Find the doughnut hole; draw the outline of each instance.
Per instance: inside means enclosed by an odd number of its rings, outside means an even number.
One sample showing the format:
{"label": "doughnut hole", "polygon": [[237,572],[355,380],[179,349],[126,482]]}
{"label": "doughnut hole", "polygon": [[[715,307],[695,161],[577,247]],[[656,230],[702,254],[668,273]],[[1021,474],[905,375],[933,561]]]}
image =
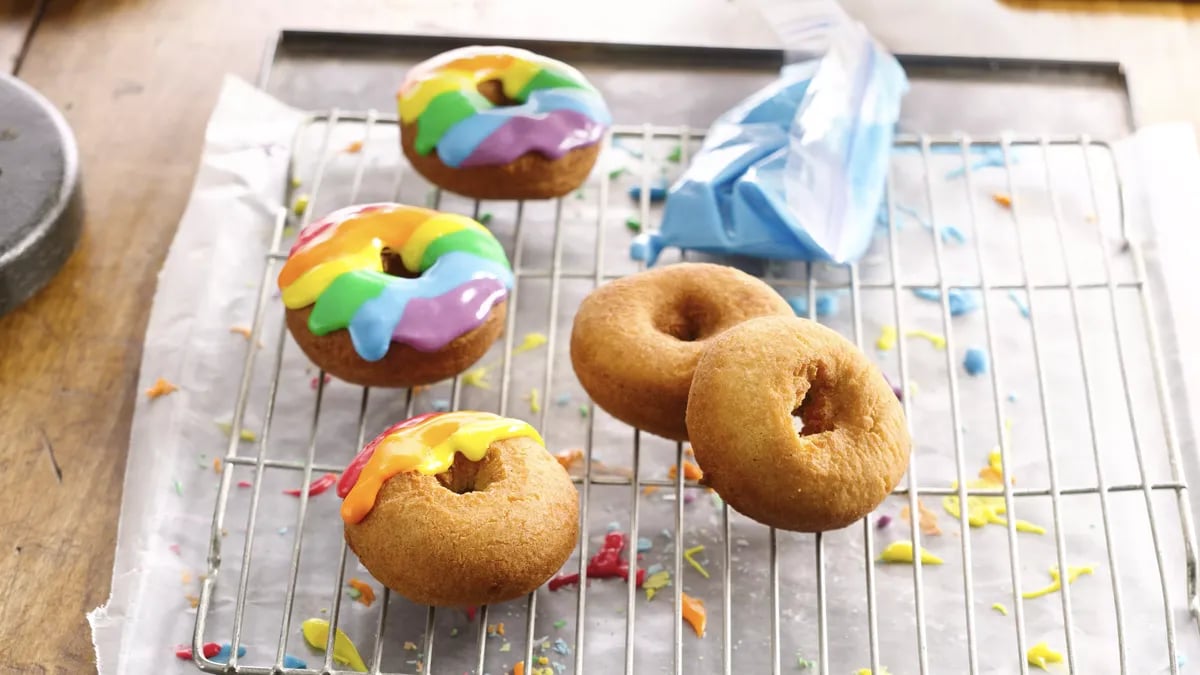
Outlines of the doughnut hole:
{"label": "doughnut hole", "polygon": [[381,252],[381,260],[384,273],[397,277],[414,279],[419,277],[421,273],[408,270],[403,263],[401,254],[389,248],[384,248]]}
{"label": "doughnut hole", "polygon": [[501,81],[497,79],[481,81],[476,88],[479,93],[495,106],[500,107],[504,107],[516,105],[521,102],[510,98],[504,93]]}
{"label": "doughnut hole", "polygon": [[718,314],[720,309],[713,306],[712,302],[701,296],[690,294],[681,298],[677,304],[661,304],[652,320],[655,329],[664,334],[682,342],[695,342],[704,340],[718,333],[723,329]]}
{"label": "doughnut hole", "polygon": [[797,379],[796,387],[797,391],[795,406],[791,414],[799,423],[798,433],[802,436],[809,436],[835,430],[836,426],[835,421],[838,417],[837,395],[836,388],[827,375],[825,363],[816,363],[809,366],[795,369],[794,375]]}
{"label": "doughnut hole", "polygon": [[450,468],[446,471],[436,475],[438,482],[447,489],[459,495],[485,491],[492,484],[504,478],[504,469],[502,464],[497,461],[495,450],[489,450],[488,454],[478,461],[471,460],[460,454],[456,454],[454,461]]}

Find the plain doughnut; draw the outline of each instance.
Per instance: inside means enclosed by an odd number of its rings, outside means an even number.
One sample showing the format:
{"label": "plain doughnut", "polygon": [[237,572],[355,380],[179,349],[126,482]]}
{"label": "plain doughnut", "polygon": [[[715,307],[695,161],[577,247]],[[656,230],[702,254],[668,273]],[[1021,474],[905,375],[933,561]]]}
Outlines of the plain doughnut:
{"label": "plain doughnut", "polygon": [[[687,406],[687,425],[696,460],[704,474],[703,482],[714,489],[732,508],[761,523],[788,531],[817,532],[845,527],[874,510],[892,490],[907,469],[911,442],[901,405],[879,370],[854,345],[834,331],[806,319],[769,317],[750,320],[715,338],[698,361]],[[794,415],[803,421],[803,431],[795,431]]]}
{"label": "plain doughnut", "polygon": [[[364,449],[344,473],[337,492],[345,498],[342,509],[345,540],[376,580],[413,602],[437,606],[471,606],[506,601],[533,592],[561,568],[573,551],[578,535],[578,494],[568,474],[526,423],[486,413],[460,412],[424,415],[393,426]],[[390,452],[402,459],[413,437],[433,447],[436,460],[424,459],[417,470],[375,473]],[[435,449],[455,445],[447,455]]]}
{"label": "plain doughnut", "polygon": [[788,303],[766,283],[732,267],[703,263],[680,263],[635,274],[601,286],[583,300],[574,320],[570,345],[572,363],[578,380],[594,402],[613,416],[637,428],[673,440],[688,440],[685,416],[693,371],[707,343],[724,331],[748,319],[768,315],[793,315]]}

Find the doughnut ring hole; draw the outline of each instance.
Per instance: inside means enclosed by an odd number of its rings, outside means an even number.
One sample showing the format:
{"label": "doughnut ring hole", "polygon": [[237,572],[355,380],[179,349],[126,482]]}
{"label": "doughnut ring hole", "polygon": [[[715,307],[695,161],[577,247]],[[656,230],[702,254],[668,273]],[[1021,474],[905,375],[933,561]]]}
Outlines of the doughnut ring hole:
{"label": "doughnut ring hole", "polygon": [[836,429],[835,421],[838,417],[837,398],[834,384],[829,380],[823,363],[817,363],[796,371],[794,375],[798,379],[796,401],[792,416],[798,419],[801,425],[798,431],[801,436],[815,435]]}
{"label": "doughnut ring hole", "polygon": [[441,486],[459,495],[485,491],[491,484],[503,478],[504,472],[500,462],[496,461],[495,450],[490,450],[480,461],[473,461],[461,455],[456,455],[453,463],[447,471],[440,473],[435,476]]}
{"label": "doughnut ring hole", "polygon": [[384,247],[381,252],[381,260],[384,273],[395,277],[414,279],[419,277],[420,273],[409,270],[404,266],[400,252]]}
{"label": "doughnut ring hole", "polygon": [[496,107],[506,107],[519,104],[519,101],[510,98],[504,93],[502,84],[499,79],[482,80],[476,87],[477,91]]}

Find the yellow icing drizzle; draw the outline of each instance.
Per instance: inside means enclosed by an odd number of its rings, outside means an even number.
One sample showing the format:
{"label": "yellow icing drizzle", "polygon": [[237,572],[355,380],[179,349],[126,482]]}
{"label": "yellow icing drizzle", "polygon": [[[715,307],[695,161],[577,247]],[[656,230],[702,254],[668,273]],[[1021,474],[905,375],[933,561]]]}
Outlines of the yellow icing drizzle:
{"label": "yellow icing drizzle", "polygon": [[897,337],[897,331],[894,325],[885,325],[881,327],[881,332],[876,342],[876,349],[883,351],[890,351],[895,345]]}
{"label": "yellow icing drizzle", "polygon": [[315,303],[317,299],[336,278],[347,272],[362,269],[368,269],[374,271],[383,271],[381,254],[384,247],[382,240],[375,238],[358,252],[317,264],[305,272],[291,284],[282,289],[281,296],[285,306],[291,309],[299,309]]}
{"label": "yellow icing drizzle", "polygon": [[[338,629],[335,634],[333,653],[333,658],[335,662],[349,665],[355,672],[368,672],[367,668],[356,648],[349,638],[342,630]],[[302,623],[302,634],[308,644],[315,649],[324,650],[328,639],[329,621],[317,618],[311,618]]]}
{"label": "yellow icing drizzle", "polygon": [[1029,664],[1047,671],[1046,665],[1049,663],[1059,663],[1063,661],[1062,654],[1050,649],[1046,642],[1037,643],[1027,651],[1027,660]]}
{"label": "yellow icing drizzle", "polygon": [[[527,58],[495,59],[491,65],[481,64],[492,59],[477,58],[473,61],[482,66],[471,69],[448,68],[434,71],[422,77],[400,94],[399,101],[399,112],[403,122],[410,123],[417,119],[435,97],[451,91],[474,90],[479,82],[498,79],[506,96],[514,99],[543,67],[543,63]],[[523,57],[534,57],[532,53],[524,53]]]}
{"label": "yellow icing drizzle", "polygon": [[484,412],[461,411],[437,415],[413,426],[400,429],[382,440],[361,472],[356,483],[343,501],[341,513],[346,523],[358,523],[369,513],[384,483],[397,474],[414,471],[426,475],[436,475],[449,469],[457,452],[474,461],[479,461],[485,456],[490,445],[496,441],[522,437],[530,438],[544,445],[539,433],[525,422]]}
{"label": "yellow icing drizzle", "polygon": [[996,611],[1005,616],[1008,616],[1008,611],[1007,607],[1003,604],[998,602],[992,604],[991,609]]}
{"label": "yellow icing drizzle", "polygon": [[[880,561],[894,563],[914,563],[914,551],[911,541],[897,541],[890,544],[881,552]],[[923,564],[941,565],[944,560],[920,547],[920,559]]]}
{"label": "yellow icing drizzle", "polygon": [[466,229],[471,229],[490,235],[487,229],[469,218],[455,214],[441,213],[423,223],[417,228],[401,250],[402,262],[407,269],[415,272],[420,270],[420,265],[427,247],[440,237]]}
{"label": "yellow icing drizzle", "polygon": [[[1033,599],[1059,591],[1062,587],[1062,581],[1058,566],[1050,568],[1049,573],[1053,581],[1047,586],[1037,590],[1024,592],[1021,596],[1026,599]],[[1094,573],[1094,568],[1091,566],[1068,566],[1067,583],[1072,583],[1085,574],[1090,575]]]}

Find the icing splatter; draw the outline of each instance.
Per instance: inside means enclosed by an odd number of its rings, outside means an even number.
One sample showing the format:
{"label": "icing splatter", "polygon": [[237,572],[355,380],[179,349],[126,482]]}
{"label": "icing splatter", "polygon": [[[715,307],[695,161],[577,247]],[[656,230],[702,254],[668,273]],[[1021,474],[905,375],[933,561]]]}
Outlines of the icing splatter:
{"label": "icing splatter", "polygon": [[881,331],[879,336],[876,341],[876,348],[881,351],[889,351],[894,348],[898,336],[895,326],[889,324],[881,327]]}
{"label": "icing splatter", "polygon": [[892,516],[886,515],[882,515],[877,519],[876,524],[877,529],[882,529],[886,527],[890,524],[892,520]]}
{"label": "icing splatter", "polygon": [[1051,649],[1044,641],[1036,644],[1027,651],[1027,660],[1029,664],[1044,670],[1049,670],[1045,667],[1050,663],[1059,663],[1063,661],[1062,654]]}
{"label": "icing splatter", "polygon": [[647,600],[652,600],[659,590],[671,585],[669,573],[663,569],[647,576],[642,586],[646,593]]}
{"label": "icing splatter", "polygon": [[642,553],[649,552],[653,547],[653,541],[646,537],[639,537],[637,541],[637,552]]}
{"label": "icing splatter", "polygon": [[[927,508],[921,500],[918,500],[919,522],[919,526],[923,534],[928,535],[941,535],[942,533],[938,521],[938,516],[935,512]],[[899,518],[911,524],[911,518],[910,509],[907,505],[902,508]]]}
{"label": "icing splatter", "polygon": [[682,614],[683,618],[693,629],[699,638],[703,638],[705,632],[707,617],[707,613],[702,599],[692,597],[686,593],[681,593],[682,605]]}
{"label": "icing splatter", "polygon": [[229,328],[230,333],[240,335],[248,340],[251,338],[252,332],[250,326],[240,325],[234,325]]}
{"label": "icing splatter", "polygon": [[[1049,573],[1053,581],[1045,587],[1036,590],[1023,592],[1022,597],[1026,599],[1032,599],[1044,596],[1061,590],[1062,586],[1061,576],[1058,567],[1057,566],[1050,568]],[[1074,582],[1082,575],[1090,575],[1094,573],[1094,568],[1091,566],[1068,566],[1067,583],[1070,584]]]}
{"label": "icing splatter", "polygon": [[[217,663],[227,664],[232,654],[232,648],[230,644],[226,643],[221,645],[217,653],[211,657],[211,660]],[[237,652],[238,659],[246,656],[246,647],[239,645]]]}
{"label": "icing splatter", "polygon": [[[703,473],[699,466],[689,460],[684,460],[683,463],[684,478],[688,480],[698,480],[702,479]],[[668,470],[668,478],[674,480],[678,474],[678,469],[676,465],[671,465]]]}
{"label": "icing splatter", "polygon": [[567,625],[567,620],[559,619],[554,621],[554,628],[560,630]]}
{"label": "icing splatter", "polygon": [[555,454],[556,460],[568,471],[576,464],[584,458],[584,451],[581,449],[568,449]]}
{"label": "icing splatter", "polygon": [[[253,431],[244,427],[239,433],[239,439],[245,441],[252,442],[257,441],[257,434]],[[232,426],[229,422],[217,421],[215,423],[222,432],[227,436],[232,433]]]}
{"label": "icing splatter", "polygon": [[373,588],[367,583],[355,578],[352,578],[347,581],[347,585],[358,591],[360,596],[357,600],[367,607],[371,606],[375,599],[375,594]]}
{"label": "icing splatter", "polygon": [[[356,672],[367,672],[367,667],[350,639],[340,628],[335,633],[333,655],[333,659],[337,662],[348,666]],[[302,633],[307,643],[313,648],[323,652],[325,648],[329,632],[329,622],[323,619],[311,618],[302,623]]]}
{"label": "icing splatter", "polygon": [[989,368],[989,360],[986,352],[981,349],[972,347],[966,351],[963,362],[963,366],[967,373],[972,376],[978,376],[987,373]]}
{"label": "icing splatter", "polygon": [[[896,541],[885,547],[880,556],[880,561],[891,563],[914,563],[914,553],[912,543],[908,541]],[[944,560],[920,547],[919,553],[922,564],[942,565]]]}
{"label": "icing splatter", "polygon": [[303,216],[310,204],[310,196],[307,194],[299,194],[296,198],[293,204],[292,209],[293,214],[299,217]]}
{"label": "icing splatter", "polygon": [[490,382],[488,381],[489,369],[485,366],[481,366],[464,372],[461,376],[461,380],[462,384],[486,390],[490,389]]}
{"label": "icing splatter", "polygon": [[[316,496],[325,492],[337,483],[338,479],[337,474],[332,473],[328,473],[312,481],[307,489],[307,493],[309,497]],[[299,489],[289,489],[282,492],[291,496],[300,497],[303,492]]]}
{"label": "icing splatter", "polygon": [[535,387],[531,389],[527,397],[529,402],[530,411],[535,414],[541,412],[540,395],[539,389]]}
{"label": "icing splatter", "polygon": [[706,579],[710,578],[709,572],[705,569],[703,565],[692,556],[703,551],[705,547],[702,545],[698,545],[685,550],[683,554],[684,559]]}
{"label": "icing splatter", "polygon": [[[587,574],[589,578],[620,578],[628,580],[629,574],[629,563],[622,558],[621,554],[626,545],[626,536],[620,532],[608,532],[600,549],[589,561],[587,567]],[[580,576],[577,572],[568,574],[561,574],[551,579],[548,583],[549,590],[555,591],[564,586],[578,583]],[[637,569],[635,579],[636,587],[643,587],[646,569]]]}
{"label": "icing splatter", "polygon": [[362,140],[351,141],[344,149],[343,147],[343,152],[347,154],[356,154],[360,152],[363,148],[364,144]]}
{"label": "icing splatter", "polygon": [[[823,317],[835,315],[839,307],[837,293],[819,293],[816,299],[816,316]],[[785,298],[796,315],[803,318],[808,318],[810,311],[807,295],[798,295]]]}
{"label": "icing splatter", "polygon": [[[668,187],[665,179],[660,177],[650,186],[649,193],[649,199],[651,203],[658,203],[664,201],[667,195]],[[641,185],[635,185],[629,188],[627,192],[631,200],[640,201],[642,193]]]}
{"label": "icing splatter", "polygon": [[[854,675],[873,675],[873,671],[869,668],[863,668],[856,671]],[[881,671],[876,675],[891,675],[891,674],[886,667],[881,666]]]}
{"label": "icing splatter", "polygon": [[992,200],[998,205],[1005,208],[1011,208],[1013,204],[1013,199],[1011,195],[1001,192],[996,192],[991,195]]}
{"label": "icing splatter", "polygon": [[945,349],[946,343],[944,336],[922,329],[913,329],[906,332],[906,336],[920,338],[928,340],[934,348],[940,350]]}
{"label": "icing splatter", "polygon": [[[951,288],[947,292],[947,304],[951,316],[958,316],[970,313],[980,308],[980,293],[972,289]],[[941,294],[939,290],[932,288],[915,288],[912,292],[916,297],[933,302],[940,302]]]}
{"label": "icing splatter", "polygon": [[512,349],[512,354],[514,355],[533,350],[547,343],[549,338],[544,334],[537,332],[532,332],[524,335],[520,344]]}
{"label": "icing splatter", "polygon": [[642,225],[639,219],[632,217],[626,218],[625,224],[626,228],[631,232],[636,234],[642,232]]}
{"label": "icing splatter", "polygon": [[287,668],[303,669],[308,667],[307,662],[299,658],[289,654],[285,654],[283,666]]}
{"label": "icing splatter", "polygon": [[144,391],[147,398],[152,400],[172,393],[178,390],[178,387],[164,378],[160,377],[149,387]]}
{"label": "icing splatter", "polygon": [[990,608],[994,610],[1005,616],[1009,615],[1007,607],[1003,604],[998,602],[992,604]]}
{"label": "icing splatter", "polygon": [[[202,647],[202,653],[205,658],[211,659],[219,653],[221,649],[221,645],[216,643],[205,643]],[[190,660],[194,657],[190,646],[182,645],[177,647],[175,653],[176,657],[182,660]]]}
{"label": "icing splatter", "polygon": [[1017,294],[1015,290],[1009,290],[1008,293],[1009,298],[1017,308],[1020,313],[1024,318],[1028,319],[1030,315],[1030,309],[1024,300]]}

